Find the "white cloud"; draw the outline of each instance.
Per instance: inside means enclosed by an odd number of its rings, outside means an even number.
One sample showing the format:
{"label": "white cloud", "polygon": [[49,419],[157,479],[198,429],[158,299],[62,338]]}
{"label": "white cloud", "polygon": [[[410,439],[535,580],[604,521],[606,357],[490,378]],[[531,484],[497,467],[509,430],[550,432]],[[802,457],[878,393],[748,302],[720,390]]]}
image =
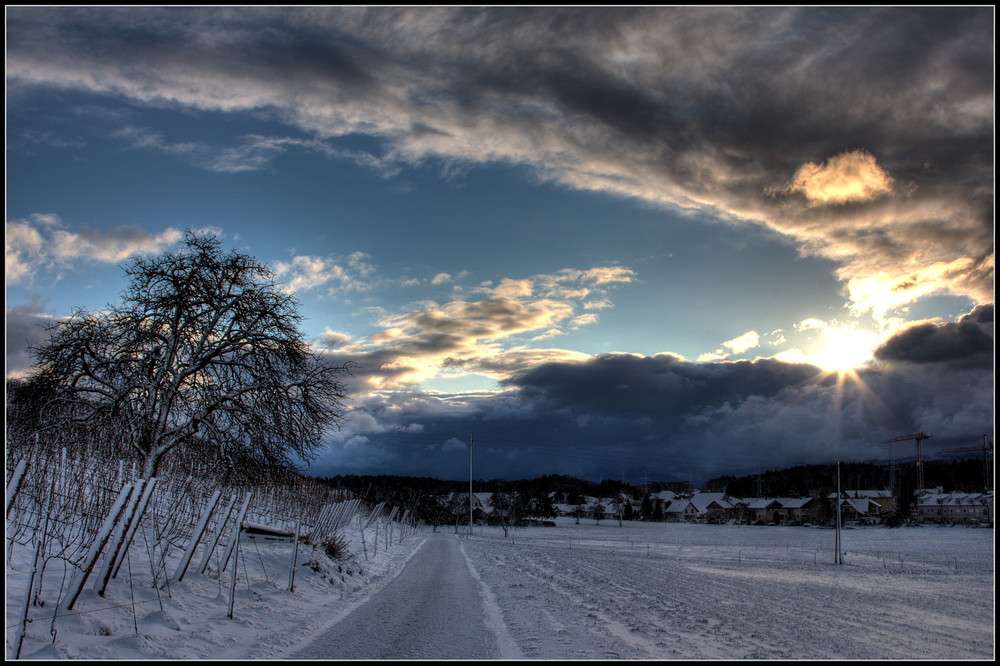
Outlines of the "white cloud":
{"label": "white cloud", "polygon": [[45,241],[40,231],[30,224],[23,222],[7,222],[5,226],[5,269],[7,282],[14,284],[30,278],[33,272],[33,267],[40,261]]}
{"label": "white cloud", "polygon": [[440,447],[442,451],[447,452],[461,450],[463,451],[468,450],[468,444],[457,438],[449,438]]}
{"label": "white cloud", "polygon": [[[468,291],[468,295],[441,303],[429,300],[411,304],[405,312],[391,313],[381,309],[372,311],[379,331],[336,348],[336,355],[349,358],[363,368],[356,373],[357,390],[362,392],[390,390],[414,386],[442,373],[452,376],[477,375],[499,379],[526,368],[528,362],[575,361],[588,356],[564,350],[529,350],[520,346],[526,341],[537,342],[563,334],[565,328],[577,328],[597,323],[598,315],[581,311],[593,306],[593,301],[584,299],[596,294],[602,307],[612,306],[605,290],[615,285],[632,281],[634,273],[628,268],[599,269],[589,270],[569,269],[527,278],[502,278],[498,282],[483,283]],[[325,275],[326,262],[315,262],[317,268],[309,274]],[[283,274],[291,275],[291,266],[282,266]],[[302,261],[301,269],[313,263]]]}
{"label": "white cloud", "polygon": [[815,318],[807,318],[795,324],[794,328],[798,331],[818,330],[827,328],[829,324],[822,320]]}
{"label": "white cloud", "polygon": [[572,318],[571,325],[576,328],[597,323],[599,319],[598,315],[594,314],[583,314]]}
{"label": "white cloud", "polygon": [[760,337],[757,331],[750,330],[742,335],[722,343],[722,345],[735,354],[741,354],[752,348],[757,347],[760,343]]}
{"label": "white cloud", "polygon": [[347,344],[351,341],[352,337],[345,333],[334,331],[328,328],[327,327],[319,337],[319,341],[320,345],[326,348],[336,348]]}
{"label": "white cloud", "polygon": [[719,349],[713,352],[707,352],[699,355],[696,359],[696,363],[710,363],[720,361],[727,359],[730,355]]}
{"label": "white cloud", "polygon": [[134,227],[119,227],[106,231],[83,228],[78,231],[67,231],[58,216],[47,214],[35,214],[28,218],[6,223],[6,278],[11,284],[30,281],[41,271],[62,270],[70,269],[79,262],[118,263],[138,254],[156,254],[177,243],[182,239],[184,233],[171,227],[156,235]]}
{"label": "white cloud", "polygon": [[302,292],[325,287],[329,293],[344,291],[364,291],[372,286],[371,277],[376,271],[375,266],[368,261],[369,255],[356,251],[344,259],[343,264],[331,257],[322,257],[303,255],[294,256],[289,262],[274,262],[273,269],[277,280],[284,284],[284,289],[289,292]]}
{"label": "white cloud", "polygon": [[807,363],[808,361],[807,357],[804,352],[798,349],[789,349],[780,352],[774,355],[774,359],[788,363]]}
{"label": "white cloud", "polygon": [[113,136],[140,150],[154,150],[183,159],[200,168],[219,173],[237,173],[263,170],[271,165],[276,158],[290,151],[319,154],[331,159],[347,160],[380,173],[384,177],[389,177],[399,172],[399,166],[369,153],[339,148],[321,139],[305,139],[282,136],[244,135],[227,144],[210,142],[202,140],[172,141],[165,137],[163,133],[149,128],[128,125],[114,132]]}

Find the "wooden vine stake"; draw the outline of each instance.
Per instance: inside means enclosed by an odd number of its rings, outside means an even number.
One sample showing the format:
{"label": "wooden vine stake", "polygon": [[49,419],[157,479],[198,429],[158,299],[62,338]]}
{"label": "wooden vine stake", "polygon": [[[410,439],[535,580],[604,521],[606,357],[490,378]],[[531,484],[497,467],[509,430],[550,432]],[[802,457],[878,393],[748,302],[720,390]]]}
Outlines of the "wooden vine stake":
{"label": "wooden vine stake", "polygon": [[69,586],[69,593],[64,606],[65,610],[72,610],[87,581],[93,570],[94,565],[99,557],[115,525],[125,503],[131,492],[132,485],[128,482],[122,488],[112,508],[106,518],[83,561],[80,570],[76,573]]}
{"label": "wooden vine stake", "polygon": [[210,517],[216,506],[221,495],[220,491],[216,490],[206,506],[192,535],[190,543],[179,564],[174,578],[178,581],[182,581],[185,576],[191,560],[206,527]]}

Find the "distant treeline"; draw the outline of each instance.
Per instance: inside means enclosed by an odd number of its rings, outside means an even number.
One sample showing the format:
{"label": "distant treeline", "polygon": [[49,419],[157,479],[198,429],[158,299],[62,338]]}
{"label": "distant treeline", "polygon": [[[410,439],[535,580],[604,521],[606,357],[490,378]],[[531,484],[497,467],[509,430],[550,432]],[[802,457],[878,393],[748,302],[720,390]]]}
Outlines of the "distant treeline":
{"label": "distant treeline", "polygon": [[[538,496],[556,493],[559,501],[572,504],[580,502],[584,496],[609,497],[624,493],[640,501],[644,494],[666,490],[683,492],[692,490],[691,484],[687,482],[652,482],[638,486],[615,480],[591,481],[567,475],[545,475],[533,479],[511,480],[473,480],[473,493],[486,492],[518,492],[526,496]],[[357,495],[376,501],[383,501],[395,505],[405,505],[420,497],[431,495],[444,495],[450,493],[469,493],[469,480],[460,481],[442,480],[429,477],[419,477],[388,475],[338,475],[320,480],[333,487],[345,489]]]}
{"label": "distant treeline", "polygon": [[[473,480],[473,492],[516,492],[535,497],[557,493],[557,502],[578,503],[583,496],[610,497],[624,493],[638,501],[648,494],[666,490],[685,492],[693,489],[689,482],[651,482],[637,485],[615,480],[591,481],[567,475],[545,475],[533,479],[513,480]],[[824,496],[837,490],[837,465],[805,465],[744,476],[720,476],[701,484],[700,491],[723,492],[735,497],[791,497]],[[319,480],[330,486],[347,490],[358,496],[395,505],[412,505],[422,497],[469,492],[469,482],[394,475],[339,475]],[[841,463],[840,468],[841,489],[894,489],[899,497],[909,497],[918,487],[918,470],[915,462],[898,463],[893,471],[888,465],[868,463]],[[982,492],[992,477],[991,470],[985,470],[982,458],[969,458],[959,460],[923,462],[924,488],[941,487],[944,492]]]}

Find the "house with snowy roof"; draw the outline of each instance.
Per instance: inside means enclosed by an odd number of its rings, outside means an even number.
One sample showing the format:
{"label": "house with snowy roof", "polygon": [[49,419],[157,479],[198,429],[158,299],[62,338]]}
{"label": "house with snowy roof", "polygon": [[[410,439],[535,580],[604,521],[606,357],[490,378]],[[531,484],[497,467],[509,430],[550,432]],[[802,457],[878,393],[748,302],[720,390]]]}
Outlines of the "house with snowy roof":
{"label": "house with snowy roof", "polygon": [[735,507],[729,500],[725,493],[703,493],[699,492],[692,495],[689,501],[694,507],[696,511],[696,517],[714,522],[720,522],[735,517]]}
{"label": "house with snowy roof", "polygon": [[[867,498],[879,504],[881,508],[880,513],[884,514],[895,511],[896,506],[895,499],[891,490],[886,489],[882,490],[870,489],[866,490],[845,490],[841,491],[841,498],[863,499]],[[836,498],[836,493],[831,493],[828,497],[831,501]]]}
{"label": "house with snowy roof", "polygon": [[747,502],[746,507],[749,512],[751,522],[767,524],[778,520],[775,514],[780,512],[782,508],[781,504],[777,499],[771,498],[752,498]]}
{"label": "house with snowy roof", "polygon": [[[840,500],[841,516],[843,520],[854,520],[870,524],[881,521],[884,515],[895,511],[895,499],[890,490],[842,490],[839,496]],[[826,496],[832,509],[836,511],[838,494],[834,492]]]}
{"label": "house with snowy roof", "polygon": [[938,491],[926,491],[917,497],[915,508],[915,514],[921,520],[929,522],[958,524],[963,523],[993,523],[993,493],[945,493]]}
{"label": "house with snowy roof", "polygon": [[694,520],[698,514],[697,508],[688,499],[676,499],[668,504],[663,510],[664,520],[668,522],[677,522]]}
{"label": "house with snowy roof", "polygon": [[795,497],[791,498],[779,498],[778,500],[781,505],[781,514],[779,518],[778,512],[775,512],[775,516],[778,522],[807,522],[810,518],[810,512],[815,505],[815,498],[807,497]]}
{"label": "house with snowy roof", "polygon": [[882,517],[882,509],[879,503],[870,498],[862,497],[850,497],[846,498],[841,498],[839,502],[842,521],[855,521],[870,524],[874,524],[880,521]]}
{"label": "house with snowy roof", "polygon": [[654,501],[657,499],[661,500],[661,502],[666,503],[674,500],[678,498],[678,494],[670,490],[663,490],[656,493],[649,494],[649,499]]}

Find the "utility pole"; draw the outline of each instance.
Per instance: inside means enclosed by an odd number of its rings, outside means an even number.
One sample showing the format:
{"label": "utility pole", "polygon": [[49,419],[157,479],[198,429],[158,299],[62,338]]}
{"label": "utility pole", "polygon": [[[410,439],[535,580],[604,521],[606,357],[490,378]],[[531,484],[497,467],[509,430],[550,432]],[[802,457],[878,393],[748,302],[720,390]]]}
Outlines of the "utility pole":
{"label": "utility pole", "polygon": [[840,463],[838,460],[837,467],[837,489],[836,512],[836,527],[835,550],[835,563],[839,565],[843,563],[841,541],[841,490]]}
{"label": "utility pole", "polygon": [[473,532],[473,436],[470,434],[468,438],[469,442],[469,535],[471,536]]}

